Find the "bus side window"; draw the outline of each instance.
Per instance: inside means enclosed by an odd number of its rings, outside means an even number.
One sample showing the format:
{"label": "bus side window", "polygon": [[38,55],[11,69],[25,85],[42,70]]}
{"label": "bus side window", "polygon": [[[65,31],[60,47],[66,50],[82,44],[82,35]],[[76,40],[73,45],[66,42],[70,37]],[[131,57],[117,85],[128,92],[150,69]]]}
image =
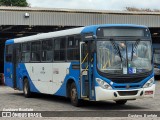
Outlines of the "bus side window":
{"label": "bus side window", "polygon": [[21,58],[21,61],[24,62],[29,62],[30,60],[30,42],[26,42],[28,43],[22,43],[22,49],[21,47],[22,50],[21,56],[22,54]]}
{"label": "bus side window", "polygon": [[31,45],[31,52],[32,56],[31,54],[31,60],[34,61],[40,61],[41,59],[41,53],[40,55],[41,51],[41,42],[39,41],[34,41],[36,42],[32,42]]}
{"label": "bus side window", "polygon": [[54,41],[54,61],[64,61],[66,57],[65,50],[66,52],[66,38],[56,38]]}
{"label": "bus side window", "polygon": [[48,62],[46,61],[52,61],[53,57],[53,40],[51,39],[47,40],[43,40],[42,43],[42,53],[41,51],[42,61]]}
{"label": "bus side window", "polygon": [[13,52],[13,45],[7,45],[6,48],[6,62],[12,62]]}
{"label": "bus side window", "polygon": [[79,60],[79,47],[80,37],[78,36],[69,36],[67,42],[67,60]]}

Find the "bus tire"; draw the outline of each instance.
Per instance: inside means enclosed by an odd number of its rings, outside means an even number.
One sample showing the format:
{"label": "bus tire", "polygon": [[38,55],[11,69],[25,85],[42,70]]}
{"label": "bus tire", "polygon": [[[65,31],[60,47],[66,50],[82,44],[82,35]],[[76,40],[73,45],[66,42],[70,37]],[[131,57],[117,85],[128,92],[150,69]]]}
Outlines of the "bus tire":
{"label": "bus tire", "polygon": [[126,105],[124,104],[128,101],[126,100],[119,100],[114,102],[116,102],[116,104],[121,105]]}
{"label": "bus tire", "polygon": [[29,82],[27,78],[24,79],[23,93],[26,98],[32,97],[31,96],[30,87]]}
{"label": "bus tire", "polygon": [[78,95],[76,86],[74,82],[71,84],[70,93],[70,97],[71,103],[72,105],[77,107],[81,105],[81,101],[82,100],[78,99]]}

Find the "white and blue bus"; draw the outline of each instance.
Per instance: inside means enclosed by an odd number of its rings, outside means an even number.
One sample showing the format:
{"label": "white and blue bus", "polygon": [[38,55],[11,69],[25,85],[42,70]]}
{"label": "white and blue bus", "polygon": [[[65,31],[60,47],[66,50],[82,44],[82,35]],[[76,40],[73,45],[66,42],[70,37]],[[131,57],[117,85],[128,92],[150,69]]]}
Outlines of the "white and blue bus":
{"label": "white and blue bus", "polygon": [[150,33],[148,28],[144,26],[125,24],[111,24],[107,25],[95,25],[71,29],[41,34],[25,37],[7,40],[5,44],[5,59],[4,66],[5,84],[15,89],[23,90],[24,96],[29,98],[34,92],[68,97],[71,99],[71,103],[75,106],[79,106],[83,100],[99,101],[112,100],[119,104],[124,104],[129,100],[134,100],[140,98],[153,98],[155,91],[155,85],[153,67],[152,42]]}

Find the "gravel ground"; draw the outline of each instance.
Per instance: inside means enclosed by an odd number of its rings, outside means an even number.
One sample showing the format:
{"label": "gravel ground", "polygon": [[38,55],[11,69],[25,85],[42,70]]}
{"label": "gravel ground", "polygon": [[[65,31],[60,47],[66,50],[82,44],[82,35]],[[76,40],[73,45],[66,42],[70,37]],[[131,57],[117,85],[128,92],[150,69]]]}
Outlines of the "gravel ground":
{"label": "gravel ground", "polygon": [[[160,111],[160,80],[156,82],[156,92],[155,97],[154,99],[150,98],[144,99],[140,99],[133,101],[129,101],[123,106],[117,106],[114,101],[100,102],[90,102],[86,101],[82,107],[75,107],[71,105],[69,100],[63,97],[54,96],[48,95],[43,95],[35,94],[34,97],[30,98],[25,98],[23,95],[22,91],[14,90],[11,88],[4,86],[0,86],[0,111],[2,111],[6,109],[20,109],[18,108],[25,109],[32,109],[33,111],[78,111],[92,112],[97,115],[99,116],[100,112],[98,113],[97,111],[113,111],[113,116],[107,118],[107,119],[114,120],[115,118],[118,120],[124,120],[131,119],[135,120],[135,118],[138,120],[142,120],[153,119],[157,120],[160,119],[160,118],[153,117],[147,118],[136,117],[136,116],[119,118],[114,116],[117,112],[132,111],[130,112],[137,111]],[[106,118],[94,117],[95,118],[87,117],[88,118],[82,117],[80,117],[76,119],[79,120],[83,119],[86,120],[90,119],[101,120],[106,120]],[[60,119],[74,120],[76,118],[72,117],[54,117],[55,120]],[[35,118],[33,118],[22,118],[24,119],[31,120]],[[51,117],[49,118],[38,118],[41,119],[52,119]],[[68,115],[67,112],[63,115]],[[14,118],[7,118],[9,119],[16,119]],[[75,112],[73,112],[73,117],[74,115]],[[7,119],[6,118],[2,118],[5,119]]]}

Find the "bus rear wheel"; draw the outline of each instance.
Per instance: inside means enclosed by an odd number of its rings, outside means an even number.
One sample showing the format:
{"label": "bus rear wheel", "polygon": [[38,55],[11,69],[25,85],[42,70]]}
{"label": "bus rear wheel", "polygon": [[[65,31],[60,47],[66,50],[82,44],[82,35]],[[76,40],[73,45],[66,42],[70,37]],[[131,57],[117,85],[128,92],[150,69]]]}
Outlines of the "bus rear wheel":
{"label": "bus rear wheel", "polygon": [[81,105],[81,100],[78,99],[78,95],[76,86],[74,82],[71,84],[70,94],[70,98],[71,102],[72,105],[77,107]]}
{"label": "bus rear wheel", "polygon": [[126,100],[119,100],[114,102],[116,102],[116,104],[121,105],[126,105],[124,104],[128,101]]}
{"label": "bus rear wheel", "polygon": [[31,97],[30,86],[29,87],[29,82],[27,78],[24,79],[24,80],[23,93],[26,98],[27,98]]}

